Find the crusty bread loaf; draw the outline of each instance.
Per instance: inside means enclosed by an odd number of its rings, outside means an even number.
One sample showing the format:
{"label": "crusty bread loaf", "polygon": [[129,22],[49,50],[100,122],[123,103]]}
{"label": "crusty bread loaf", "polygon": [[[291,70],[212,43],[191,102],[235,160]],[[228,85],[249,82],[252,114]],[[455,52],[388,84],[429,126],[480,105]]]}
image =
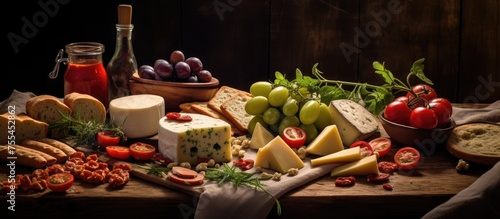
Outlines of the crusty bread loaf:
{"label": "crusty bread loaf", "polygon": [[76,151],[74,148],[63,142],[55,139],[47,138],[41,138],[36,140],[47,144],[48,144],[61,150],[65,153],[68,157],[74,154]]}
{"label": "crusty bread loaf", "polygon": [[57,97],[50,95],[41,95],[30,98],[26,103],[26,114],[34,119],[48,123],[50,125],[55,122],[61,121],[62,115],[60,114],[71,115],[71,109],[59,99]]}
{"label": "crusty bread loaf", "polygon": [[244,133],[248,133],[248,125],[250,121],[254,116],[249,114],[245,111],[245,106],[246,102],[252,98],[252,97],[246,94],[241,93],[225,101],[220,107],[223,115],[231,121],[240,131]]}
{"label": "crusty bread loaf", "polygon": [[15,145],[16,150],[17,149],[20,149],[33,152],[34,153],[36,153],[40,155],[47,161],[47,165],[49,165],[53,164],[57,162],[57,158],[56,158],[53,156],[48,154],[41,151],[36,150],[34,149],[19,145]]}
{"label": "crusty bread loaf", "polygon": [[[8,145],[0,145],[0,160],[5,161],[3,162],[8,162],[12,161],[7,158],[10,157],[16,157],[15,162],[20,165],[35,168],[42,168],[46,166],[47,164],[47,160],[39,154],[31,151],[25,150],[21,148],[16,148],[16,145],[9,146],[11,147],[10,149]],[[14,155],[9,153],[12,148],[15,148],[15,153]]]}
{"label": "crusty bread loaf", "polygon": [[64,103],[70,108],[72,112],[72,116],[75,118],[81,119],[84,121],[92,121],[94,120],[101,123],[104,123],[106,119],[106,109],[104,105],[97,99],[89,95],[74,92],[69,94],[65,95],[64,99]]}
{"label": "crusty bread loaf", "polygon": [[209,100],[207,104],[210,107],[216,111],[222,114],[223,114],[222,111],[221,107],[223,103],[235,96],[241,94],[251,96],[251,94],[245,91],[240,90],[232,87],[226,86],[221,86],[214,96],[214,97]]}
{"label": "crusty bread loaf", "polygon": [[[19,143],[26,139],[37,139],[47,137],[49,128],[48,124],[44,122],[36,120],[23,113],[21,113],[12,118],[15,115],[7,113],[0,115],[0,134],[0,144],[7,144],[9,139]],[[13,131],[15,131],[14,135],[15,139],[10,139],[9,137]]]}

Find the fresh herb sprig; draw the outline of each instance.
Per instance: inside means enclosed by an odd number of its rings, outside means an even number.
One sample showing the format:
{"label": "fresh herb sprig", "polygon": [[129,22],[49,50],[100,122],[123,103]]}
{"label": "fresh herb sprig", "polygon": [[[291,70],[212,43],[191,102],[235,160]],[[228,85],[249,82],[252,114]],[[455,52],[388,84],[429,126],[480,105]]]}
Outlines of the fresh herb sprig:
{"label": "fresh herb sprig", "polygon": [[220,184],[228,182],[232,183],[235,187],[242,186],[253,188],[257,190],[261,190],[269,195],[275,200],[277,208],[277,214],[281,216],[281,206],[277,198],[265,189],[265,185],[261,183],[261,180],[268,180],[272,177],[253,177],[258,172],[249,173],[251,172],[243,172],[238,168],[234,166],[230,166],[226,163],[223,163],[223,166],[220,168],[208,168],[205,172],[205,178],[209,180],[215,181]]}
{"label": "fresh herb sprig", "polygon": [[[362,104],[368,110],[377,116],[395,97],[394,94],[398,92],[410,92],[414,93],[410,81],[411,76],[415,76],[427,84],[433,85],[432,81],[423,74],[424,67],[423,63],[425,59],[421,58],[414,62],[406,78],[406,83],[394,77],[391,71],[385,68],[384,64],[377,61],[373,62],[373,66],[375,73],[381,76],[384,81],[383,85],[376,85],[365,83],[326,79],[321,71],[317,68],[318,62],[312,68],[312,74],[315,78],[303,75],[300,69],[296,69],[295,76],[293,80],[286,79],[285,75],[276,70],[275,74],[274,84],[285,86],[297,95],[301,95],[305,99],[319,99],[324,103],[328,103],[333,100],[340,99],[349,99]],[[309,93],[314,93],[319,94],[309,96],[304,94],[303,88],[306,88]]]}
{"label": "fresh herb sprig", "polygon": [[77,145],[86,145],[89,147],[94,147],[98,146],[96,137],[98,132],[105,131],[111,132],[117,136],[118,136],[123,140],[127,139],[125,135],[121,128],[114,125],[108,122],[100,122],[96,120],[86,121],[82,120],[78,115],[74,117],[69,114],[59,112],[61,116],[61,120],[51,124],[49,126],[51,130],[55,130],[62,133],[66,136],[74,140]]}
{"label": "fresh herb sprig", "polygon": [[136,166],[142,169],[144,169],[148,171],[148,174],[152,174],[160,177],[164,177],[168,172],[170,169],[171,168],[164,167],[157,164],[151,163],[147,163],[143,165],[136,164]]}

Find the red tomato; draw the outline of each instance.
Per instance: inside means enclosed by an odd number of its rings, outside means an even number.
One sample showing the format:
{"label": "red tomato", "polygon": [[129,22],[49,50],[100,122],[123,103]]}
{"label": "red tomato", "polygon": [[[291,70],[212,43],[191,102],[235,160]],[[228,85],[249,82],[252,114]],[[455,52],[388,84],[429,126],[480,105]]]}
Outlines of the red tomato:
{"label": "red tomato", "polygon": [[416,107],[412,112],[410,116],[410,125],[417,128],[426,129],[432,129],[436,127],[438,123],[438,119],[435,114],[433,110],[423,107]]}
{"label": "red tomato", "polygon": [[392,143],[390,139],[385,137],[379,137],[368,142],[368,143],[371,147],[373,151],[378,153],[380,157],[381,157],[387,154],[390,150],[392,146]]}
{"label": "red tomato", "polygon": [[[413,86],[412,90],[419,96],[422,98],[423,98],[428,101],[430,101],[435,98],[437,98],[437,94],[434,89],[430,86],[426,84],[421,84]],[[412,92],[408,92],[406,96],[408,97],[410,101],[415,97]]]}
{"label": "red tomato", "polygon": [[188,115],[183,114],[176,112],[168,112],[166,115],[166,116],[168,120],[185,121],[192,121],[192,117]]}
{"label": "red tomato", "polygon": [[395,155],[394,158],[395,163],[398,165],[399,169],[404,170],[409,170],[414,168],[417,166],[421,156],[419,152],[415,148],[411,147],[405,147],[398,150]]}
{"label": "red tomato", "polygon": [[108,131],[97,132],[97,142],[99,146],[104,147],[114,145],[119,145],[120,141],[120,137],[116,135],[112,132]]}
{"label": "red tomato", "polygon": [[166,113],[166,115],[167,119],[172,120],[174,120],[180,117],[181,115],[180,113],[176,112],[170,112]]}
{"label": "red tomato", "polygon": [[373,150],[369,143],[365,141],[357,141],[350,145],[350,148],[359,147],[360,147],[360,151],[361,155],[362,158],[367,157],[373,154]]}
{"label": "red tomato", "polygon": [[131,144],[129,147],[131,155],[134,159],[139,160],[147,160],[152,159],[156,152],[156,148],[153,146],[149,144],[138,142]]}
{"label": "red tomato", "polygon": [[108,155],[114,158],[125,160],[129,158],[131,154],[130,150],[128,147],[122,146],[107,146],[106,149]]}
{"label": "red tomato", "polygon": [[61,173],[57,173],[52,175],[47,178],[47,185],[52,191],[59,192],[63,192],[67,190],[73,185],[74,181],[74,177],[71,173],[65,172]]}
{"label": "red tomato", "polygon": [[387,106],[384,111],[384,116],[386,119],[395,123],[409,126],[410,124],[410,116],[412,112],[412,111],[408,106],[407,104],[401,101],[394,101],[387,105]]}
{"label": "red tomato", "polygon": [[283,132],[282,137],[283,135],[283,140],[292,148],[299,148],[305,144],[306,140],[306,132],[302,129],[298,127],[291,126],[284,129]]}
{"label": "red tomato", "polygon": [[395,99],[394,100],[394,101],[398,101],[406,103],[408,103],[408,97],[406,96],[400,96]]}
{"label": "red tomato", "polygon": [[452,115],[453,109],[452,105],[450,101],[444,98],[435,98],[429,102],[434,103],[441,103],[445,105],[448,109],[450,111],[450,115]]}
{"label": "red tomato", "polygon": [[438,128],[442,128],[447,126],[450,120],[451,116],[451,114],[448,108],[444,103],[436,102],[430,102],[429,105],[429,109],[430,109],[435,113],[438,122],[437,125]]}

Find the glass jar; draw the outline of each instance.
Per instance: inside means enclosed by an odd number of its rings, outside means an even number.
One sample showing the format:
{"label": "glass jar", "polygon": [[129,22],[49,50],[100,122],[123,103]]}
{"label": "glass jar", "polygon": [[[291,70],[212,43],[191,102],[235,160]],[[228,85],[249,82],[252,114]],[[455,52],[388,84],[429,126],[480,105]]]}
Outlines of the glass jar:
{"label": "glass jar", "polygon": [[138,71],[137,64],[133,49],[132,42],[132,37],[133,25],[116,24],[116,46],[114,54],[107,66],[106,70],[108,74],[109,88],[109,101],[121,97],[130,95],[129,80],[132,76],[132,75]]}
{"label": "glass jar", "polygon": [[65,48],[69,58],[62,58],[63,54],[63,50],[61,49],[56,58],[56,65],[53,72],[49,74],[49,78],[57,78],[60,63],[67,63],[67,68],[64,77],[64,95],[74,92],[91,95],[103,103],[107,109],[108,105],[108,76],[102,61],[102,55],[104,51],[104,45],[93,42],[79,42],[68,44]]}

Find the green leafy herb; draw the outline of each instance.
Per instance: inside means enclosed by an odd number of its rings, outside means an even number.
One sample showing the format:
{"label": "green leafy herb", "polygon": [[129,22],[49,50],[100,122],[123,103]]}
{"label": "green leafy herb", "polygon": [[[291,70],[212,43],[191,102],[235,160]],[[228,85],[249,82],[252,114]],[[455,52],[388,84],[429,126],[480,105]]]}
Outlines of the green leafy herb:
{"label": "green leafy herb", "polygon": [[228,182],[232,183],[235,187],[242,186],[253,188],[257,190],[261,190],[269,195],[275,200],[277,207],[277,214],[281,216],[281,206],[279,202],[276,197],[275,197],[264,188],[265,185],[261,183],[261,180],[268,180],[272,177],[254,177],[255,172],[251,173],[242,171],[238,168],[234,166],[230,167],[227,163],[223,163],[223,166],[220,168],[208,168],[205,173],[205,178],[209,180],[215,181],[220,184],[223,183]]}
{"label": "green leafy herb", "polygon": [[170,168],[164,167],[154,163],[150,164],[146,163],[147,164],[143,165],[136,164],[136,166],[142,169],[148,170],[148,174],[151,174],[156,175],[162,177],[170,170]]}
{"label": "green leafy herb", "polygon": [[102,123],[95,120],[87,121],[89,122],[84,121],[77,116],[74,117],[70,115],[65,113],[59,112],[62,118],[60,121],[53,123],[49,126],[51,130],[56,130],[64,133],[64,135],[70,137],[68,138],[74,139],[77,145],[86,145],[89,147],[94,147],[98,146],[96,137],[98,132],[105,131],[111,132],[118,136],[123,140],[126,138],[121,128],[106,122]]}
{"label": "green leafy herb", "polygon": [[[301,95],[304,100],[314,99],[318,99],[327,104],[333,100],[340,99],[349,99],[362,104],[369,111],[376,115],[382,111],[390,102],[394,100],[394,94],[397,92],[410,92],[414,93],[410,81],[411,76],[415,76],[427,84],[433,85],[432,81],[423,74],[424,67],[423,63],[425,59],[422,58],[414,62],[406,78],[406,83],[394,77],[393,73],[389,70],[385,68],[384,64],[377,61],[373,62],[374,72],[382,77],[384,84],[380,85],[375,85],[366,83],[345,81],[335,80],[331,80],[324,77],[322,72],[318,69],[318,62],[312,68],[312,74],[315,78],[303,75],[299,69],[296,69],[295,78],[291,81],[286,78],[285,75],[276,70],[274,84],[276,86],[282,85],[286,87],[297,95]],[[318,94],[316,95],[305,95],[303,89],[306,88],[308,92]]]}

